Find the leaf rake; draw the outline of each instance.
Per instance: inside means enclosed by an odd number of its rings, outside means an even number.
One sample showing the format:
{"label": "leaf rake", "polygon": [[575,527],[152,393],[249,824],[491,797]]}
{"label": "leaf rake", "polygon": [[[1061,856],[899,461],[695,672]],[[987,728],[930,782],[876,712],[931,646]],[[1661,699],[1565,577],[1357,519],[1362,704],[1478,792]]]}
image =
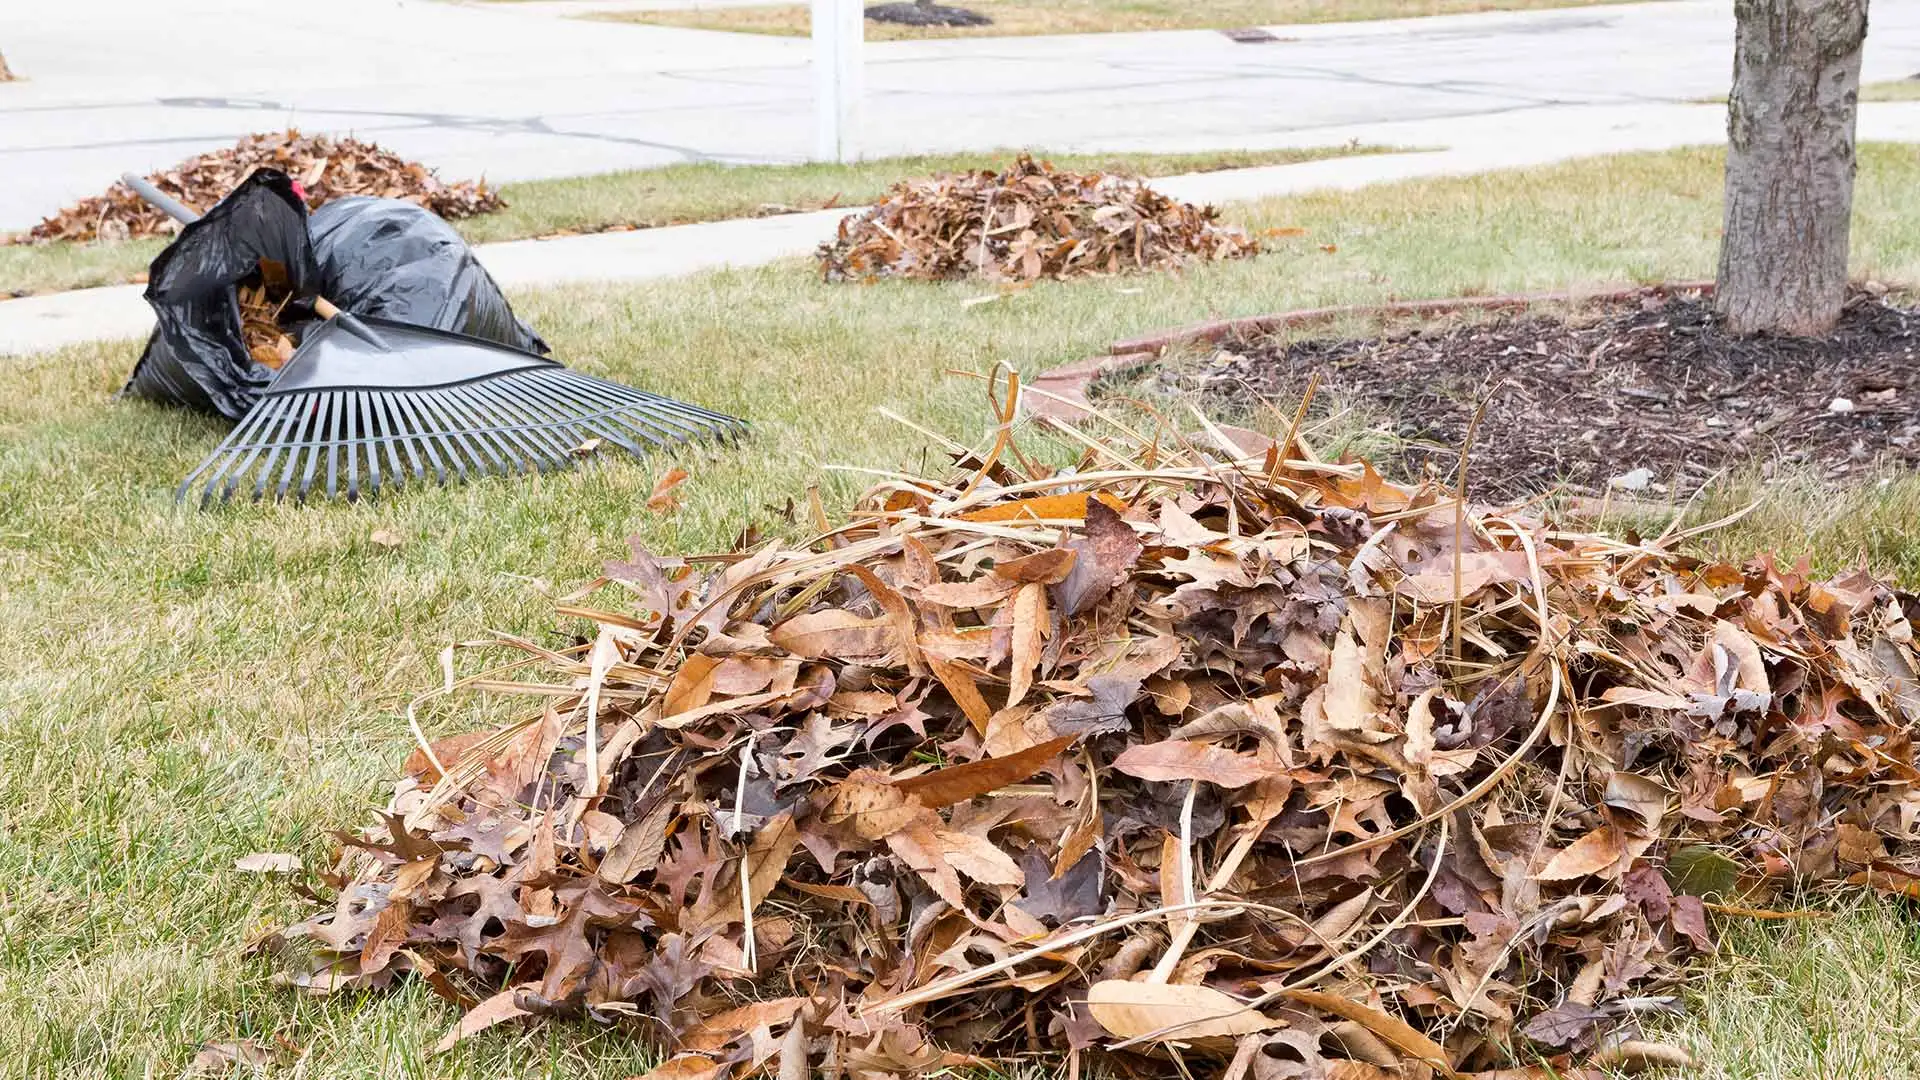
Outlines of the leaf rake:
{"label": "leaf rake", "polygon": [[[555,361],[450,333],[377,319],[337,315],[313,330],[250,412],[182,483],[176,497],[209,506],[235,497],[303,499],[314,492],[355,501],[392,484],[430,479],[442,485],[490,474],[507,475],[564,468],[603,442],[637,455],[702,437],[727,438],[745,431],[744,423],[732,417],[566,368]],[[362,338],[356,328],[364,327],[376,337]]]}
{"label": "leaf rake", "polygon": [[[489,474],[510,475],[564,468],[605,442],[637,455],[699,438],[728,439],[747,430],[740,419],[570,369],[534,353],[441,330],[351,314],[318,297],[312,307],[325,321],[310,331],[247,415],[181,484],[175,497],[182,502],[197,494],[203,507],[230,500],[243,491],[253,498],[304,499],[313,492],[357,501],[391,485],[430,478],[443,485]],[[199,216],[136,176],[123,178],[147,200],[189,225]]]}

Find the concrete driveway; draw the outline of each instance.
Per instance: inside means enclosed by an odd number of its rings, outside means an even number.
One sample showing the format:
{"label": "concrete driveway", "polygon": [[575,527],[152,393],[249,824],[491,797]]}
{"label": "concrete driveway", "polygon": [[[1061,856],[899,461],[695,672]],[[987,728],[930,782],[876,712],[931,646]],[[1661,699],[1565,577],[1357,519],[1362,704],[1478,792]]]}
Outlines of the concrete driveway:
{"label": "concrete driveway", "polygon": [[[456,4],[427,0],[331,0],[324,4],[263,4],[246,0],[172,0],[165,9],[133,0],[62,0],[0,5],[0,46],[27,82],[0,85],[0,230],[23,227],[70,199],[99,190],[122,170],[153,168],[277,125],[356,133],[438,166],[446,176],[514,180],[695,160],[801,160],[811,143],[807,41],[595,22],[559,17],[551,5]],[[1196,149],[1321,144],[1360,138],[1442,146],[1463,130],[1495,142],[1548,130],[1576,142],[1611,117],[1724,92],[1730,66],[1731,0],[1674,0],[1662,3],[1277,29],[1282,41],[1244,46],[1210,31],[869,44],[863,145],[871,155],[1021,146],[1055,149]],[[1899,78],[1920,69],[1920,0],[1878,0],[1869,41],[1867,79]]]}

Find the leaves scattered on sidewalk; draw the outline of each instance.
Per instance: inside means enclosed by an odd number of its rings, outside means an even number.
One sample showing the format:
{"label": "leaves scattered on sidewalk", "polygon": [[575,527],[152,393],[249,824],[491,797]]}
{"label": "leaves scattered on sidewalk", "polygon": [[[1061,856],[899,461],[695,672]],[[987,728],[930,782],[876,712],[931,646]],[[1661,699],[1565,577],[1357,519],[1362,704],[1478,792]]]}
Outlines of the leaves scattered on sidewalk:
{"label": "leaves scattered on sidewalk", "polygon": [[1045,277],[1167,269],[1195,261],[1250,256],[1258,251],[1258,242],[1242,230],[1218,224],[1217,211],[1171,200],[1134,178],[1097,172],[1072,173],[1024,155],[1001,173],[983,170],[897,184],[873,208],[842,221],[836,240],[819,248],[819,259],[829,280],[863,280],[890,277],[942,280],[975,276],[997,281],[1026,282]]}
{"label": "leaves scattered on sidewalk", "polygon": [[[284,170],[304,187],[309,209],[345,196],[362,195],[410,200],[447,219],[457,219],[498,210],[506,205],[496,191],[477,181],[444,182],[427,166],[407,160],[374,144],[347,137],[307,135],[292,128],[284,132],[247,135],[231,148],[200,155],[146,177],[164,192],[202,213],[223,198],[257,168],[268,167]],[[88,198],[49,217],[10,242],[105,241],[176,233],[178,227],[165,213],[149,205],[123,183],[116,182],[102,195]]]}
{"label": "leaves scattered on sidewalk", "polygon": [[1392,486],[1365,464],[1333,464],[1239,431],[1090,438],[1075,470],[1030,465],[1006,424],[941,482],[894,478],[867,493],[847,522],[806,546],[765,545],[701,560],[634,553],[606,566],[605,590],[562,610],[593,628],[571,648],[503,637],[511,659],[442,690],[526,695],[524,719],[420,746],[377,825],[347,834],[324,880],[336,899],[272,940],[295,986],[315,991],[369,988],[416,976],[467,1011],[441,1046],[532,1015],[585,1016],[642,1029],[670,1053],[654,1077],[893,1075],[1075,1055],[1070,1072],[1287,1078],[1596,1076],[1596,1066],[1685,1062],[1680,1050],[1634,1039],[1638,1018],[1668,1006],[1689,959],[1714,949],[1714,918],[1767,916],[1796,883],[1842,880],[1920,896],[1912,823],[1920,813],[1920,665],[1912,635],[1920,600],[1856,573],[1828,582],[1767,556],[1742,566],[1700,562],[1672,546],[1562,531],[1514,513],[1465,514],[1445,490]]}

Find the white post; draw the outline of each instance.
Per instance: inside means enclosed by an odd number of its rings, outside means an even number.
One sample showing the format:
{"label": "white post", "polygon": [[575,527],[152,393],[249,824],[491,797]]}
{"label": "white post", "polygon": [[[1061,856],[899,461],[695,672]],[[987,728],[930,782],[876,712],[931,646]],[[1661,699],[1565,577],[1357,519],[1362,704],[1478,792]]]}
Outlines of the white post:
{"label": "white post", "polygon": [[858,157],[857,138],[862,84],[861,46],[864,35],[864,0],[812,0],[811,6],[816,123],[815,159],[848,163]]}

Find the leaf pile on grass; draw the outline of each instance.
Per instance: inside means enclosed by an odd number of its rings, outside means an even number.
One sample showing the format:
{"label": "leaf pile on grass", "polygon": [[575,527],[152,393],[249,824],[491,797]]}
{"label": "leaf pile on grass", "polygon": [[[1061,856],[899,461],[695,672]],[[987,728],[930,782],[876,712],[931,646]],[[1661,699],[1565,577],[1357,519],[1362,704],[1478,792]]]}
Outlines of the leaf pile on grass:
{"label": "leaf pile on grass", "polygon": [[[266,167],[285,171],[303,186],[309,209],[341,197],[360,195],[409,200],[448,220],[469,217],[503,208],[506,204],[496,191],[477,181],[444,182],[427,166],[405,159],[377,145],[349,137],[307,135],[291,128],[284,132],[246,135],[231,148],[199,155],[147,177],[159,190],[202,212],[221,200],[256,169]],[[162,211],[149,205],[124,183],[115,182],[104,194],[88,198],[49,217],[11,241],[29,243],[108,241],[175,234],[179,226]]]}
{"label": "leaf pile on grass", "polygon": [[1242,230],[1218,224],[1218,211],[1172,200],[1135,178],[1097,172],[1073,173],[1023,155],[1003,173],[982,170],[896,184],[873,208],[842,221],[835,241],[822,245],[818,253],[825,275],[832,280],[868,280],[885,277],[944,280],[974,276],[1001,282],[1029,282],[1040,278],[1169,269],[1189,262],[1250,256],[1260,250],[1257,241]]}
{"label": "leaf pile on grass", "polygon": [[294,985],[318,991],[386,986],[408,973],[468,1010],[442,1046],[531,1013],[630,1025],[670,1051],[655,1077],[889,1076],[1073,1054],[1069,1072],[1246,1078],[1593,1077],[1602,1066],[1684,1063],[1682,1051],[1635,1038],[1639,1016],[1668,1004],[1690,958],[1715,948],[1709,913],[1752,917],[1796,882],[1831,879],[1915,891],[1917,599],[1857,574],[1824,583],[1765,557],[1743,566],[1704,562],[1654,544],[1562,531],[1516,513],[1466,514],[1445,489],[1392,486],[1366,465],[1325,463],[1307,447],[1209,427],[1196,442],[1116,433],[1063,472],[1030,464],[1005,425],[943,482],[893,478],[868,493],[846,523],[799,547],[772,543],[709,558],[634,557],[607,565],[603,590],[560,609],[597,627],[571,648],[504,639],[511,661],[448,686],[545,702],[509,727],[421,744],[380,823],[343,841],[325,880],[338,899],[270,941]]}

